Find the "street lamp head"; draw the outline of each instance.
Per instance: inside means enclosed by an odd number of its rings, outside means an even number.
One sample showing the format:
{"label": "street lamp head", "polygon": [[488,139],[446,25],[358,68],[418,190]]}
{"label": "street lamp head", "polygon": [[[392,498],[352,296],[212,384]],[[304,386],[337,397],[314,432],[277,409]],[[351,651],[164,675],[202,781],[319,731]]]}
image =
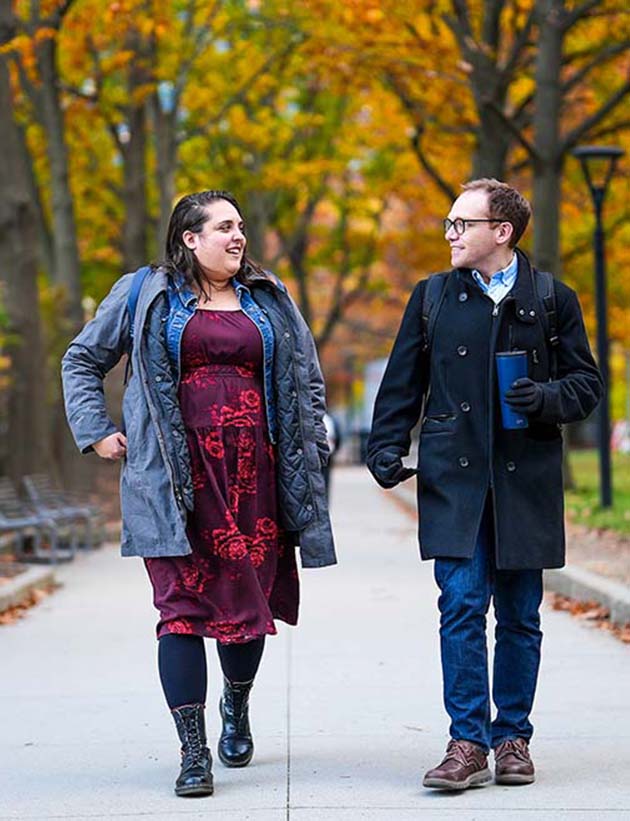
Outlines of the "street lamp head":
{"label": "street lamp head", "polygon": [[597,204],[601,205],[606,189],[614,172],[617,163],[620,157],[624,155],[624,150],[616,146],[579,146],[570,151],[580,162],[587,183],[593,197]]}
{"label": "street lamp head", "polygon": [[620,157],[625,153],[622,148],[615,146],[591,146],[579,146],[573,149],[571,153],[578,158],[586,157],[601,158],[605,159],[608,158]]}

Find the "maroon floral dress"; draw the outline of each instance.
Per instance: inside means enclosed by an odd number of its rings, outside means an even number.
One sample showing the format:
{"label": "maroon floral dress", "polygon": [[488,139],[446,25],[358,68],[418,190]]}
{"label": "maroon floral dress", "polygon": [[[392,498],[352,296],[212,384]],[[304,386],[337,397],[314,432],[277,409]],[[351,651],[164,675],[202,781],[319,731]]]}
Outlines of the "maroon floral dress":
{"label": "maroon floral dress", "polygon": [[179,397],[191,460],[195,506],[186,526],[192,555],[144,559],[160,615],[157,637],[170,633],[192,634],[216,638],[223,643],[237,643],[276,633],[274,617],[296,625],[298,612],[299,587],[294,548],[278,524],[274,450],[268,436],[263,393],[263,346],[258,329],[242,311],[197,310],[187,324],[182,341],[181,379]]}

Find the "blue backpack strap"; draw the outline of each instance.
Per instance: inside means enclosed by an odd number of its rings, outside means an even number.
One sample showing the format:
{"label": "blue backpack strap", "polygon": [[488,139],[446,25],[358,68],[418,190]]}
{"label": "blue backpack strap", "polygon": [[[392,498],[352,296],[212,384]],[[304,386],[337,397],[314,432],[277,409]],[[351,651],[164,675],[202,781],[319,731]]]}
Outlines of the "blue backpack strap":
{"label": "blue backpack strap", "polygon": [[129,316],[129,321],[131,342],[131,346],[133,346],[134,333],[135,315],[140,292],[147,276],[152,270],[151,266],[143,266],[135,272],[128,295],[127,302],[127,308]]}
{"label": "blue backpack strap", "polygon": [[129,322],[130,344],[127,361],[125,369],[124,384],[127,384],[131,369],[131,352],[133,348],[134,338],[134,330],[136,309],[140,293],[145,280],[148,275],[152,270],[152,266],[143,266],[134,273],[127,299],[127,307]]}

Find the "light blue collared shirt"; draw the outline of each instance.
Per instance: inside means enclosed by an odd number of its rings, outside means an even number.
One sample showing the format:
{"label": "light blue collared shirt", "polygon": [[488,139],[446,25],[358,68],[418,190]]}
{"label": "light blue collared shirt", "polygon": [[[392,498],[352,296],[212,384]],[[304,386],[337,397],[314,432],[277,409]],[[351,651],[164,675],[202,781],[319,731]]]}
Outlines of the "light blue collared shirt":
{"label": "light blue collared shirt", "polygon": [[510,291],[513,287],[516,281],[518,272],[518,262],[517,255],[514,254],[511,261],[507,267],[493,274],[489,282],[486,282],[478,270],[472,269],[472,276],[484,293],[485,293],[498,305]]}

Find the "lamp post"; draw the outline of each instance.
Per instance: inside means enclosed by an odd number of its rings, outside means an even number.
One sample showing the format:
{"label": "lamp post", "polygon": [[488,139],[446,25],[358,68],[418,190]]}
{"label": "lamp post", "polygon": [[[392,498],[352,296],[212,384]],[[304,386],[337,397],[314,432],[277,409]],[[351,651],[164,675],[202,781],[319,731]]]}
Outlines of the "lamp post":
{"label": "lamp post", "polygon": [[598,417],[598,437],[600,476],[600,503],[603,508],[612,507],[612,492],[610,446],[610,381],[608,347],[606,283],[603,220],[603,204],[608,186],[618,161],[624,152],[621,148],[612,146],[582,146],[574,149],[571,153],[579,159],[594,205],[596,221],[594,236],[596,315],[597,319],[597,345],[599,364],[604,384],[604,396],[600,405]]}

